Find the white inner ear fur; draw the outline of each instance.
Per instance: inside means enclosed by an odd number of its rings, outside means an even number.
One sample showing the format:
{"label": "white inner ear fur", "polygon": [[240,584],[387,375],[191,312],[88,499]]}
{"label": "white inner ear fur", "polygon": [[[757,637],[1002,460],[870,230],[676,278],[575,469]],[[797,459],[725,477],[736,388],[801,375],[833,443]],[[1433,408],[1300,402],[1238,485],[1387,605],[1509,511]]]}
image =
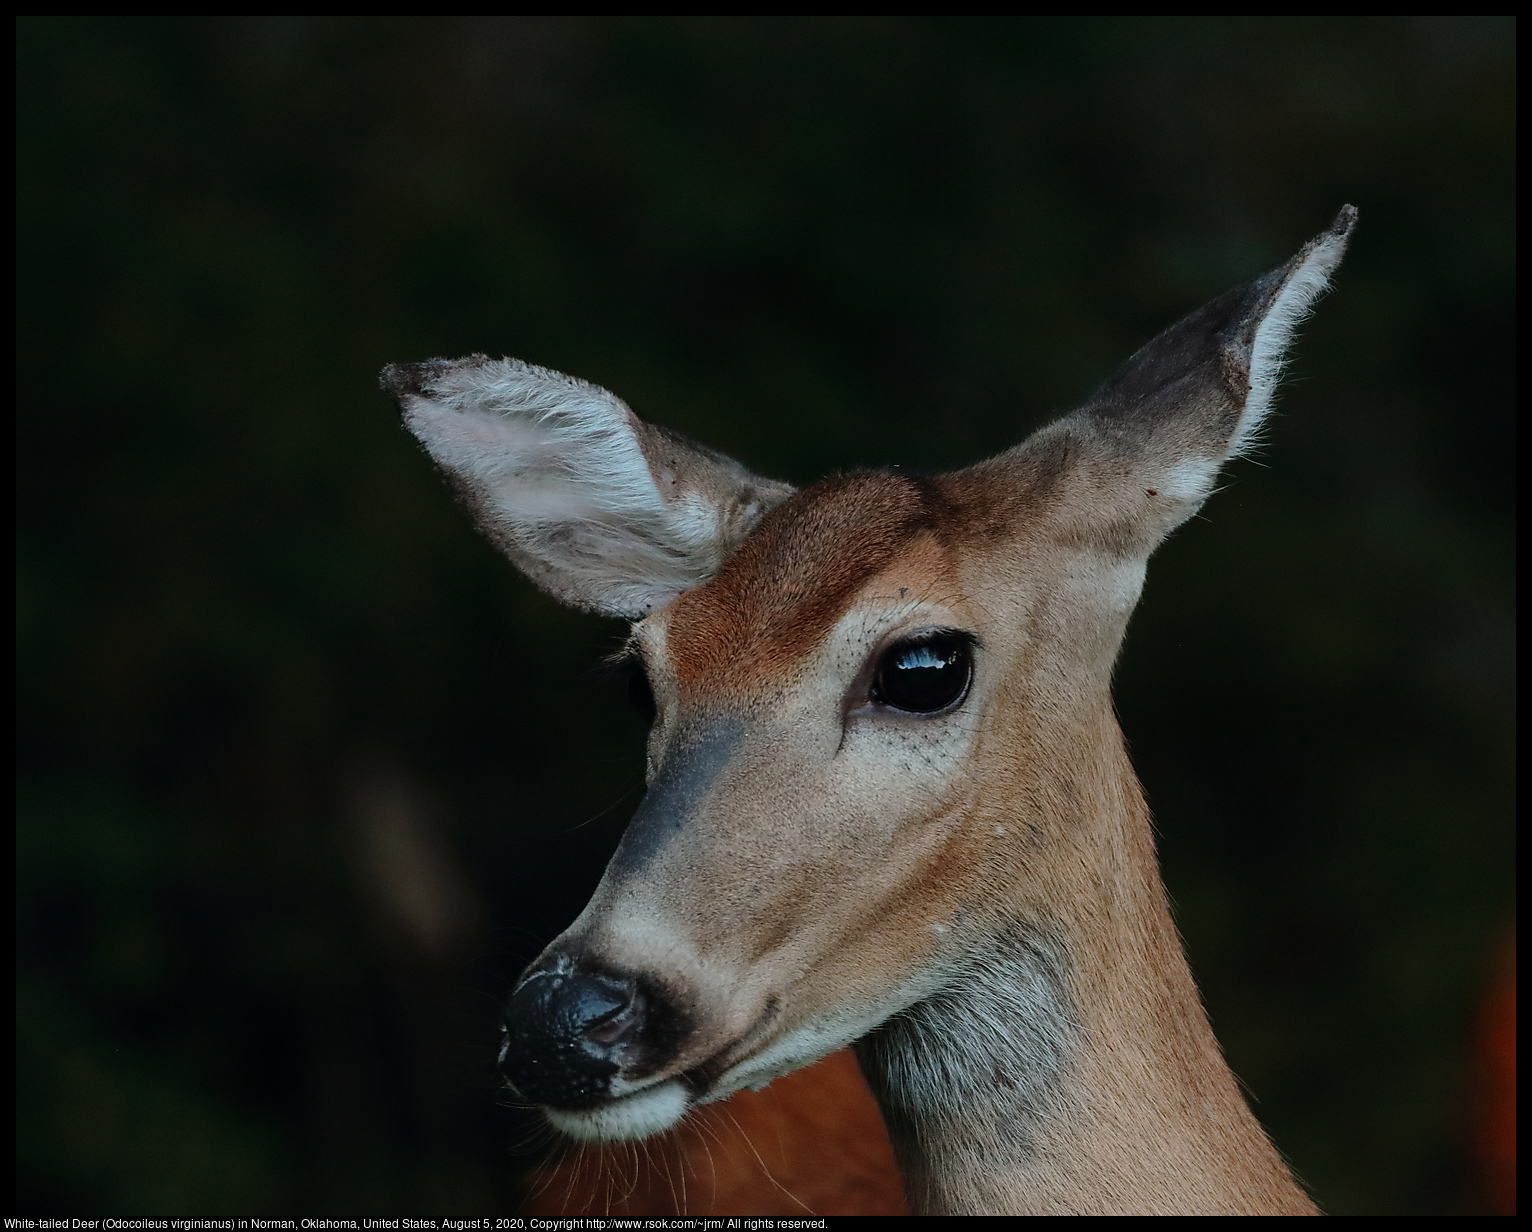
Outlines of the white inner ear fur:
{"label": "white inner ear fur", "polygon": [[1309,313],[1319,297],[1329,286],[1330,273],[1338,266],[1347,246],[1347,236],[1327,234],[1315,243],[1313,249],[1289,276],[1255,333],[1252,349],[1249,395],[1227,455],[1230,459],[1243,455],[1259,443],[1259,433],[1270,411],[1274,392],[1281,376],[1286,354],[1296,327]]}
{"label": "white inner ear fur", "polygon": [[680,492],[668,502],[658,489],[638,441],[636,420],[623,402],[602,388],[512,358],[453,367],[433,376],[423,395],[406,398],[406,423],[440,465],[467,484],[481,499],[480,517],[488,529],[529,560],[521,561],[541,584],[568,601],[614,615],[640,616],[711,578],[721,563],[722,548],[717,509],[696,494]]}

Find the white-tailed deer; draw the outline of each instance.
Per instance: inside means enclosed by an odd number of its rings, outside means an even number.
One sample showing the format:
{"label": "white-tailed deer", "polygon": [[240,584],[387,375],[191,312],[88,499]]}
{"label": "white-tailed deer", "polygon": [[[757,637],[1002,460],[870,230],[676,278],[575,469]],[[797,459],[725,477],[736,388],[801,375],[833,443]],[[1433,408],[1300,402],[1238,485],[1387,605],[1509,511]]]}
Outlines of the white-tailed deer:
{"label": "white-tailed deer", "polygon": [[1147,809],[1108,695],[1111,669],[1154,548],[1208,498],[1220,467],[1257,439],[1292,333],[1341,259],[1357,213],[1349,206],[1289,263],[1215,299],[1142,348],[1086,405],[994,459],[930,479],[883,472],[840,475],[797,492],[637,417],[606,390],[517,361],[476,357],[386,369],[408,425],[455,484],[483,529],[532,580],[569,604],[634,619],[630,643],[654,695],[646,794],[586,911],[526,971],[508,1001],[502,1068],[513,1088],[568,1134],[587,1141],[641,1138],[675,1125],[691,1108],[773,1080],[851,1042],[884,1115],[914,1210],[941,1213],[1315,1213],[1244,1102],[1208,1024],[1166,904]]}

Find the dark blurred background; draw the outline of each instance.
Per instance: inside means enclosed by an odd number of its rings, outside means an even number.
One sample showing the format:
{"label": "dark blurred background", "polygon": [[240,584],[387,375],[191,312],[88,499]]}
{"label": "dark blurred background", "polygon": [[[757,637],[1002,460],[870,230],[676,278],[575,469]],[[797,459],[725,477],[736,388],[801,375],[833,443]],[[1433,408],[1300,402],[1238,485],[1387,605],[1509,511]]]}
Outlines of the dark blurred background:
{"label": "dark blurred background", "polygon": [[642,788],[642,725],[594,667],[624,626],[557,608],[480,540],[376,386],[383,364],[477,351],[515,355],[602,383],[654,418],[798,484],[859,464],[946,468],[998,451],[1075,402],[1157,330],[1227,287],[1286,259],[1348,200],[1362,211],[1352,254],[1304,335],[1266,447],[1158,554],[1118,672],[1121,718],[1161,827],[1166,877],[1215,1026],[1264,1123],[1325,1208],[1339,1214],[1485,1211],[1483,1013],[1512,932],[1513,24],[1509,18],[1423,20],[24,20],[19,23],[18,1164],[21,1209],[48,1214],[452,1213],[510,1209],[539,1139],[495,1090],[495,1005],[520,967],[579,911]]}

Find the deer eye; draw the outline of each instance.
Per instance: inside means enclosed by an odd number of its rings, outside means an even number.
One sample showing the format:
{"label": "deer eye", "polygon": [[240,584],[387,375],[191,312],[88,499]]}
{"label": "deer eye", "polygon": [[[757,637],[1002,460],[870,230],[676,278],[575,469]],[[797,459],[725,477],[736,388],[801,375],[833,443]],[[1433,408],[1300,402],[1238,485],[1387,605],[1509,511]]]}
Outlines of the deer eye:
{"label": "deer eye", "polygon": [[949,709],[966,695],[972,676],[972,636],[958,633],[940,633],[898,643],[886,652],[878,666],[872,688],[873,701],[904,711],[927,714]]}

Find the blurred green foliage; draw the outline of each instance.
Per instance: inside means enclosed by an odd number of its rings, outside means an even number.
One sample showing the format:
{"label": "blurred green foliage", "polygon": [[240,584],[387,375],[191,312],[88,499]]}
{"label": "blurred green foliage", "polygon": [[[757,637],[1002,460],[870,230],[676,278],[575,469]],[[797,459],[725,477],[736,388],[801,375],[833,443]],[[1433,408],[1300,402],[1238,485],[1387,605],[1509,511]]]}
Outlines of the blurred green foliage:
{"label": "blurred green foliage", "polygon": [[495,1006],[519,967],[578,912],[639,793],[642,732],[591,667],[623,630],[544,600],[477,537],[375,387],[382,364],[480,350],[515,355],[608,385],[645,414],[799,484],[853,465],[948,467],[997,451],[1076,402],[1147,337],[1215,293],[1285,259],[1349,200],[1362,223],[1336,291],[1306,329],[1267,447],[1158,555],[1119,670],[1118,706],[1162,830],[1165,873],[1217,1031],[1279,1145],[1333,1213],[1471,1212],[1480,1208],[1468,1140],[1471,1023],[1512,910],[1512,19],[436,20],[26,18],[19,23],[18,1162],[21,1207],[38,1213],[477,1212],[514,1203],[531,1128],[494,1089]]}

